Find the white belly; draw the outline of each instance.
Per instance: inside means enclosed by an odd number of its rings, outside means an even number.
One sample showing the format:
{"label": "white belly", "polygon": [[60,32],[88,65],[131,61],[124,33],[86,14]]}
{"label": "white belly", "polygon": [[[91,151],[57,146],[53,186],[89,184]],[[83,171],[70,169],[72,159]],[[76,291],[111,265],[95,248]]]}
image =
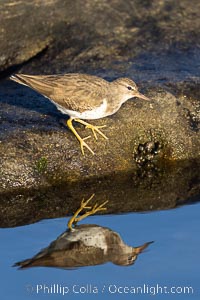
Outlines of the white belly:
{"label": "white belly", "polygon": [[104,252],[105,254],[107,251],[107,246],[104,233],[102,229],[100,229],[97,227],[89,227],[84,230],[74,229],[71,231],[70,235],[67,236],[67,240],[71,241],[75,241],[79,240],[83,242],[86,246],[90,246],[98,248],[101,248]]}
{"label": "white belly", "polygon": [[89,120],[95,119],[99,119],[104,117],[108,115],[106,114],[107,106],[107,102],[105,98],[103,101],[103,103],[99,107],[92,110],[87,110],[83,112],[79,112],[67,109],[59,105],[53,101],[51,100],[49,101],[53,102],[54,105],[56,105],[57,109],[61,111],[64,114],[66,114],[73,118],[86,119],[91,119]]}

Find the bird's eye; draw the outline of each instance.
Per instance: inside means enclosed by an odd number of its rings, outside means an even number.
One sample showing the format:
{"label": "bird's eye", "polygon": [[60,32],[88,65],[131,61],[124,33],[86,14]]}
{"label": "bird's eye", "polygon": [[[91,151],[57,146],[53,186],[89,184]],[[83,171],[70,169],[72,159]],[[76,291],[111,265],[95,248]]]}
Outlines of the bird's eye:
{"label": "bird's eye", "polygon": [[129,89],[127,90],[132,90],[134,89],[130,86],[126,87]]}
{"label": "bird's eye", "polygon": [[137,256],[130,255],[128,258],[128,262],[131,263],[132,263],[136,260]]}
{"label": "bird's eye", "polygon": [[133,260],[133,256],[129,256],[128,259],[129,263],[130,262]]}

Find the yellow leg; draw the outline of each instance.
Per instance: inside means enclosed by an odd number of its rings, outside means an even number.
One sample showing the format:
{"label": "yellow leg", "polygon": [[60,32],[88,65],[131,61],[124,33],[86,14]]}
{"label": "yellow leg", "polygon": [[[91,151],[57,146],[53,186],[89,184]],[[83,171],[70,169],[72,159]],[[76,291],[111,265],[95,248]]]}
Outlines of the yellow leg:
{"label": "yellow leg", "polygon": [[72,121],[73,119],[71,118],[67,120],[67,125],[69,128],[74,134],[80,143],[80,146],[82,154],[84,155],[84,147],[86,147],[94,156],[94,152],[92,150],[87,144],[84,140],[88,139],[89,138],[91,137],[89,136],[85,138],[81,138],[79,134],[77,132],[73,126]]}
{"label": "yellow leg", "polygon": [[[94,193],[88,200],[84,201],[84,198],[81,202],[81,206],[79,208],[70,219],[68,223],[68,227],[71,231],[72,230],[72,226],[78,224],[76,223],[82,220],[88,216],[92,215],[99,211],[102,211],[107,209],[107,208],[103,206],[109,202],[107,201],[99,205],[97,203],[92,207],[87,205],[91,200],[94,196]],[[83,214],[84,215],[79,216],[80,212],[84,209],[91,209]]]}
{"label": "yellow leg", "polygon": [[75,121],[80,123],[86,126],[86,128],[87,128],[91,129],[96,140],[97,140],[97,137],[96,132],[100,134],[100,135],[106,139],[108,139],[99,129],[99,128],[103,128],[107,126],[106,125],[100,126],[96,126],[86,122],[80,119],[74,119]]}

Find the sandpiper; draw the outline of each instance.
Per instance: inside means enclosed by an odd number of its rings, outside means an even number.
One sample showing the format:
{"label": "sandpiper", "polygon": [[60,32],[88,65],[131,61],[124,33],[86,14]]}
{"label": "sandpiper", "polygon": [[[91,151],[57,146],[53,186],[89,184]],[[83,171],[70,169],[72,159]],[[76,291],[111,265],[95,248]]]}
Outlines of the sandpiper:
{"label": "sandpiper", "polygon": [[[21,261],[14,265],[22,269],[31,267],[42,266],[50,267],[71,268],[96,265],[111,262],[116,265],[127,266],[134,264],[139,254],[153,242],[148,242],[140,246],[136,247],[126,245],[118,233],[106,227],[99,226],[95,224],[89,224],[77,225],[77,223],[87,217],[96,213],[96,212],[106,210],[105,204],[109,201],[106,201],[100,205],[96,204],[92,206],[88,204],[94,196],[94,193],[87,201],[82,200],[80,208],[77,210],[68,223],[68,229],[47,247],[41,251],[32,258]],[[86,210],[84,214],[80,215],[82,210]]]}
{"label": "sandpiper", "polygon": [[106,126],[96,126],[86,122],[85,120],[97,119],[106,117],[116,113],[124,102],[131,98],[136,97],[146,100],[150,99],[139,92],[135,82],[128,78],[119,78],[111,82],[99,77],[91,75],[76,73],[68,73],[70,74],[46,75],[34,75],[16,74],[11,76],[10,79],[31,88],[46,97],[64,114],[70,116],[66,123],[69,128],[74,134],[80,143],[82,153],[84,156],[84,146],[93,154],[95,154],[85,141],[88,137],[82,138],[75,129],[72,123],[74,121],[81,123],[87,128],[91,129],[96,140],[98,132],[103,138],[108,139],[100,129]]}

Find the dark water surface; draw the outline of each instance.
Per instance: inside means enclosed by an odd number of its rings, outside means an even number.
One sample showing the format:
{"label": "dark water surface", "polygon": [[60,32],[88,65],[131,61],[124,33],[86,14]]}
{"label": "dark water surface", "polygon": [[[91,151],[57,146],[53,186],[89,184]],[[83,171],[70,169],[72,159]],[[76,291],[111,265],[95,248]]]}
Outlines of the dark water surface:
{"label": "dark water surface", "polygon": [[6,229],[0,229],[1,285],[0,291],[1,299],[41,299],[45,298],[56,299],[104,299],[151,299],[153,294],[158,299],[200,299],[200,273],[199,269],[200,237],[199,233],[200,223],[200,203],[192,205],[187,205],[176,209],[149,213],[133,213],[121,215],[93,216],[86,219],[82,223],[96,224],[107,227],[119,233],[124,241],[129,245],[137,246],[149,241],[155,241],[138,258],[134,265],[127,267],[117,266],[110,263],[98,266],[69,270],[39,267],[22,270],[11,267],[15,262],[31,257],[46,246],[66,229],[67,219],[65,218],[41,221],[32,225]]}

